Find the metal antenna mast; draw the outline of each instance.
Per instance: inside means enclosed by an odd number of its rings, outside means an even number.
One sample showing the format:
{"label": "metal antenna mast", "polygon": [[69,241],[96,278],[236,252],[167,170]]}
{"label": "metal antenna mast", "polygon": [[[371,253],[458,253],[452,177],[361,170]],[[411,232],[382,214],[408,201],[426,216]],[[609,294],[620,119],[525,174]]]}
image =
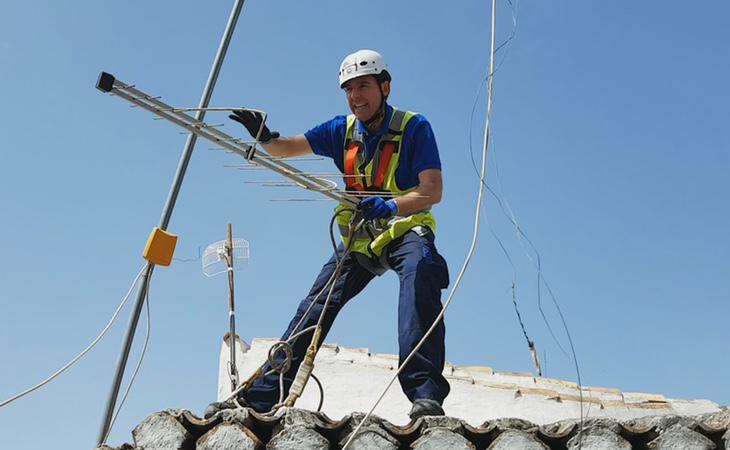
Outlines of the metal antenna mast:
{"label": "metal antenna mast", "polygon": [[[105,409],[105,414],[101,424],[97,440],[97,446],[103,444],[106,439],[126,365],[141,311],[143,306],[149,280],[155,265],[149,262],[141,278],[141,284],[125,336],[123,345],[118,359],[114,378]],[[205,109],[208,105],[240,14],[245,0],[235,0],[224,34],[221,41],[202,96],[200,102],[200,109],[196,114],[196,119],[202,121],[205,115]],[[166,230],[168,225],[198,136],[192,133],[187,139],[162,215],[159,226],[160,230]]]}
{"label": "metal antenna mast", "polygon": [[227,223],[226,256],[226,262],[228,267],[229,293],[229,317],[230,339],[230,368],[232,384],[231,390],[234,391],[238,383],[238,374],[235,357],[235,343],[236,339],[235,320],[235,306],[234,297],[235,293],[233,268],[234,258],[234,251],[232,233],[232,225]]}

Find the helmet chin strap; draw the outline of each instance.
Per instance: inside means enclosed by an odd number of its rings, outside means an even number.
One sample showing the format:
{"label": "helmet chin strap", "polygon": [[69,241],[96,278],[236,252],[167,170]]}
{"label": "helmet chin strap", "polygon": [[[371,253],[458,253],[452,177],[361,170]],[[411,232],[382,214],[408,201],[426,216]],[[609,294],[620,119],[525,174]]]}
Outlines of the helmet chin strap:
{"label": "helmet chin strap", "polygon": [[378,109],[371,118],[363,122],[366,128],[369,128],[371,124],[372,124],[385,117],[386,103],[387,99],[383,93],[382,89],[382,85],[380,85],[381,98],[380,105]]}

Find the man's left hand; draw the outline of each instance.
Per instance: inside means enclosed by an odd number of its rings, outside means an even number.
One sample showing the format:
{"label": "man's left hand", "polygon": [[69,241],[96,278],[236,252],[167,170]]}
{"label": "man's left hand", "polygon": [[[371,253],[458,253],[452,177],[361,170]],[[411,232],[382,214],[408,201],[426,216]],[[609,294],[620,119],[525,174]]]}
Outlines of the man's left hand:
{"label": "man's left hand", "polygon": [[397,204],[394,199],[385,200],[380,197],[367,197],[358,204],[358,209],[363,210],[363,219],[368,220],[383,218],[388,218],[396,215],[398,208]]}

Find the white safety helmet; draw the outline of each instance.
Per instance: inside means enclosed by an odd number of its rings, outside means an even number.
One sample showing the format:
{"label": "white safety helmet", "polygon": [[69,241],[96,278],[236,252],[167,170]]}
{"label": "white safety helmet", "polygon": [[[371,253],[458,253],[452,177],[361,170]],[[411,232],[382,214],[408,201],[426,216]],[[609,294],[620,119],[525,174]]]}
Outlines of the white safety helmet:
{"label": "white safety helmet", "polygon": [[354,78],[366,75],[374,75],[380,81],[390,81],[391,78],[384,60],[381,54],[372,50],[363,49],[355,52],[345,57],[340,66],[339,75],[340,88],[348,81]]}

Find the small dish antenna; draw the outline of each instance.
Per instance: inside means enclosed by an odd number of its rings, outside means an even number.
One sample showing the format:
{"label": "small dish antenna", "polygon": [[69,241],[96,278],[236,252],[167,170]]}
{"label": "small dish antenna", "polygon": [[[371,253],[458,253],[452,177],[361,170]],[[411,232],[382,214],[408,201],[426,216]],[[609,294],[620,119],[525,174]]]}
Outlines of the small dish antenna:
{"label": "small dish antenna", "polygon": [[[227,260],[228,250],[228,240],[223,240],[210,244],[205,250],[202,257],[202,269],[204,274],[208,277],[216,276],[229,270],[229,265]],[[247,265],[249,260],[249,243],[245,239],[237,238],[231,240],[232,250],[232,259],[231,270],[241,270],[243,265]]]}

